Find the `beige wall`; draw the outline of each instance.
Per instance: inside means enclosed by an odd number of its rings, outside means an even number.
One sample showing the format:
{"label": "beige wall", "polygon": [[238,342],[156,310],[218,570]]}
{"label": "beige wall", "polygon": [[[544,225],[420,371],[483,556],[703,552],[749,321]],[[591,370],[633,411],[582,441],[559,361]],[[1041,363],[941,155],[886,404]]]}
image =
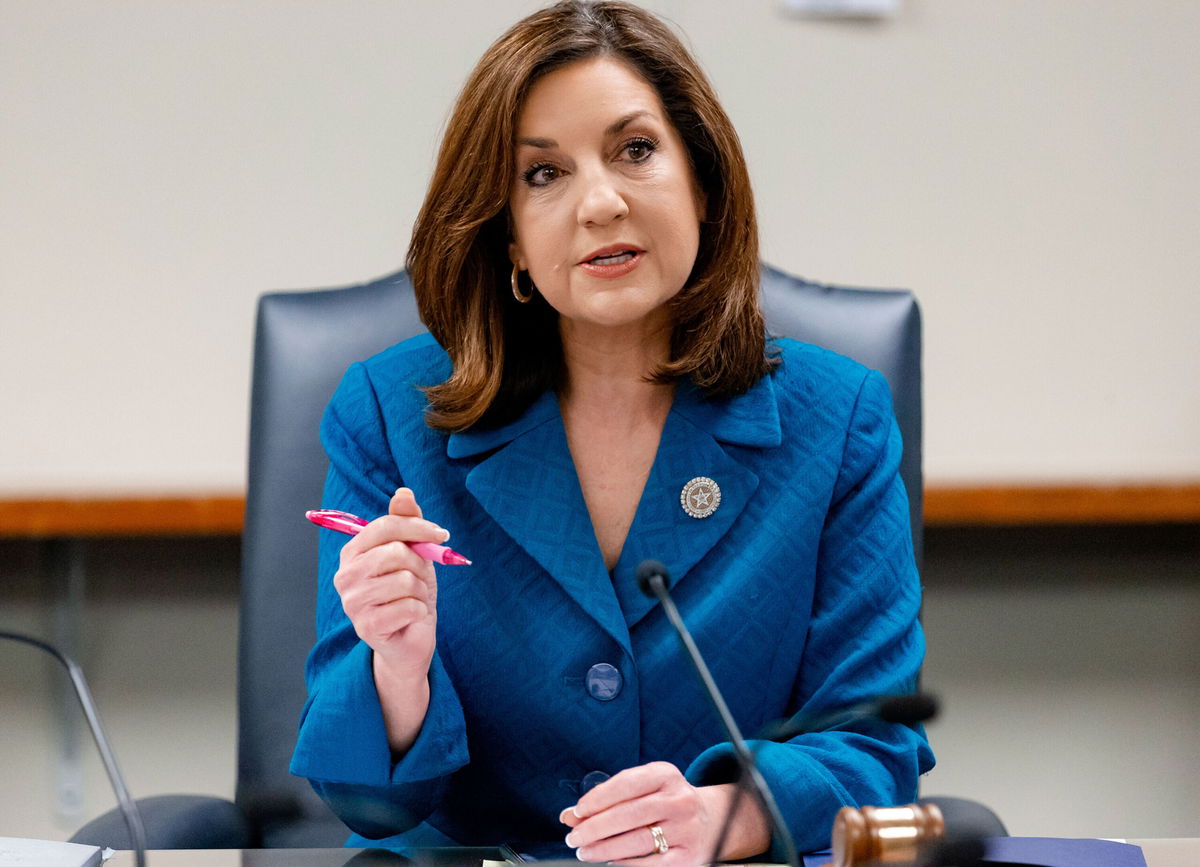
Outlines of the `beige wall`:
{"label": "beige wall", "polygon": [[[786,18],[779,3],[663,0],[649,4],[680,23],[744,136],[760,203],[766,259],[816,280],[917,289],[926,315],[927,471],[931,481],[1200,478],[1199,207],[1200,5],[1177,0],[1131,3],[1114,0],[905,0],[896,19],[874,25]],[[288,0],[242,2],[7,0],[0,9],[0,390],[6,410],[0,430],[0,496],[31,492],[240,490],[243,477],[251,323],[255,296],[264,289],[354,283],[399,266],[445,113],[473,60],[502,28],[536,3],[493,0],[451,3]]]}

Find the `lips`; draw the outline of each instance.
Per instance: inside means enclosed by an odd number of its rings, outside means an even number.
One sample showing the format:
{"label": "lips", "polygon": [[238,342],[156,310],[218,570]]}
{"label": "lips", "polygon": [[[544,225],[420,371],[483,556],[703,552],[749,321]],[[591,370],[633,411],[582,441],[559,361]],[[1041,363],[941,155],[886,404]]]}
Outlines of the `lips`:
{"label": "lips", "polygon": [[614,244],[593,251],[577,265],[586,272],[596,277],[618,277],[624,275],[637,268],[646,252],[637,246],[622,244]]}
{"label": "lips", "polygon": [[619,264],[630,260],[637,254],[633,251],[623,251],[623,252],[601,257],[596,257],[589,260],[590,264],[599,265],[610,265]]}
{"label": "lips", "polygon": [[615,264],[622,261],[627,261],[633,257],[645,251],[635,245],[613,244],[593,251],[582,259],[579,264],[589,264],[606,265]]}

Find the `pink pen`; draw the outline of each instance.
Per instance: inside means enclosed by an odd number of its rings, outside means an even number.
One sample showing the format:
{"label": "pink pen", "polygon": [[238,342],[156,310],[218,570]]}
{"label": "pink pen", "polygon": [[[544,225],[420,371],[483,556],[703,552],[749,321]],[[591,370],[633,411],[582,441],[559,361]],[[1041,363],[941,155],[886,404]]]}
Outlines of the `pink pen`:
{"label": "pink pen", "polygon": [[[353,536],[358,534],[369,522],[350,513],[336,510],[311,510],[304,513],[307,519],[320,526]],[[445,565],[471,565],[471,561],[462,555],[445,546],[424,542],[405,542],[413,551],[426,560]]]}

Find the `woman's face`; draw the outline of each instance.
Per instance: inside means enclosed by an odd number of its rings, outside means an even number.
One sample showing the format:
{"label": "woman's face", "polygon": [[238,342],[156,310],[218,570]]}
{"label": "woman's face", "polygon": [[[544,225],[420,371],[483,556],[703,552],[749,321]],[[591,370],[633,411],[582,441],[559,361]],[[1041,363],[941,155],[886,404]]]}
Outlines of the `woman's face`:
{"label": "woman's face", "polygon": [[696,259],[704,204],[688,161],[685,146],[668,118],[655,91],[624,63],[605,56],[570,64],[543,77],[530,90],[517,119],[517,175],[509,201],[515,229],[509,253],[513,263],[530,274],[539,291],[564,319],[583,324],[616,327],[638,324],[660,327],[668,324],[665,303],[683,288]]}

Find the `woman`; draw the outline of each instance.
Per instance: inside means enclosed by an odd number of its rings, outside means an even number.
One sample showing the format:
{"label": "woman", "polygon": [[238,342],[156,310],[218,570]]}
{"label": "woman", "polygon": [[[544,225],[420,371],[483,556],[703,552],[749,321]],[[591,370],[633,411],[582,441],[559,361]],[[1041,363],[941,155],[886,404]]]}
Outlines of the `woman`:
{"label": "woman", "polygon": [[[767,342],[757,298],[757,235],[748,177],[735,133],[701,72],[673,34],[650,14],[623,3],[567,2],[521,20],[489,49],[467,83],[451,118],[407,260],[420,311],[430,331],[351,368],[327,410],[321,433],[331,461],[324,505],[376,519],[354,539],[322,534],[317,644],[307,670],[310,691],[293,763],[355,832],[351,845],[511,844],[522,853],[669,866],[707,862],[733,799],[728,744],[659,606],[639,593],[633,571],[647,557],[667,563],[680,608],[743,730],[753,733],[774,720],[912,689],[924,653],[906,500],[897,472],[900,448],[886,382],[847,359],[791,341]],[[832,816],[843,803],[904,803],[933,761],[921,731],[902,726],[867,723],[761,747],[757,756],[799,848],[827,846]],[[780,857],[759,806],[741,798],[721,857]],[[449,539],[475,563],[438,570],[400,543]]]}

